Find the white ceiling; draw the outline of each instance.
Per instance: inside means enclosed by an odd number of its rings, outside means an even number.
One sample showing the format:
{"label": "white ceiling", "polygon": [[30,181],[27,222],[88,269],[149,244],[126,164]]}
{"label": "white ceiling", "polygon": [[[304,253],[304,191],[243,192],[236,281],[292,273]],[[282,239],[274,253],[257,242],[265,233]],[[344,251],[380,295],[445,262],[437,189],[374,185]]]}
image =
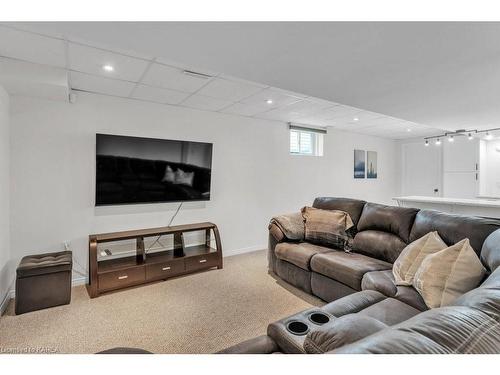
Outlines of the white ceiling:
{"label": "white ceiling", "polygon": [[[65,70],[67,74],[69,87],[72,89],[166,104],[285,122],[289,121],[318,126],[330,126],[340,129],[394,139],[426,136],[440,133],[439,129],[346,105],[293,91],[285,90],[265,84],[233,77],[218,71],[195,68],[194,60],[185,65],[171,62],[162,55],[144,51],[134,52],[120,44],[112,47],[106,46],[99,41],[87,41],[77,35],[63,37],[37,25],[2,24],[0,28],[0,56],[8,59],[10,63],[24,64],[28,62]],[[185,68],[210,75],[210,77],[193,76],[184,73]],[[316,75],[303,71],[301,75],[304,82]],[[106,72],[101,68],[106,64],[114,66],[114,72]],[[278,77],[284,69],[276,69],[275,73]],[[82,24],[75,24],[76,32]],[[134,39],[132,34],[123,39]],[[247,49],[253,49],[254,45],[248,45]],[[234,56],[235,60],[240,61],[240,57]],[[268,64],[273,65],[270,57]],[[178,42],[183,43],[182,37]],[[2,75],[0,70],[0,83]]]}

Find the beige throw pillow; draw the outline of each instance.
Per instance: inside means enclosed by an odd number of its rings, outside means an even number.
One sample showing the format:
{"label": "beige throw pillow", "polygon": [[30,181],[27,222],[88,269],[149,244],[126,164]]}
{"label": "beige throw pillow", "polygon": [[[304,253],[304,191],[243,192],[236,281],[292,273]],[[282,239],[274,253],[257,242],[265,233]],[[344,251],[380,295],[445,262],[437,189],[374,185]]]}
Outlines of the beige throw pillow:
{"label": "beige throw pillow", "polygon": [[454,245],[426,257],[417,271],[415,275],[413,286],[420,294],[429,308],[434,308],[448,305],[463,294],[477,287],[485,275],[486,271],[477,255],[471,247],[468,239],[464,239]]}
{"label": "beige throw pillow", "polygon": [[393,266],[393,273],[396,285],[411,286],[416,272],[419,267],[426,256],[447,248],[447,246],[436,231],[429,233],[407,245],[396,260]]}
{"label": "beige throw pillow", "polygon": [[336,210],[328,210],[318,209],[311,207],[304,207],[302,210],[302,214],[305,224],[305,241],[322,245],[332,246],[338,248],[343,248],[348,236],[346,232],[349,229],[354,225],[350,216],[347,212]]}

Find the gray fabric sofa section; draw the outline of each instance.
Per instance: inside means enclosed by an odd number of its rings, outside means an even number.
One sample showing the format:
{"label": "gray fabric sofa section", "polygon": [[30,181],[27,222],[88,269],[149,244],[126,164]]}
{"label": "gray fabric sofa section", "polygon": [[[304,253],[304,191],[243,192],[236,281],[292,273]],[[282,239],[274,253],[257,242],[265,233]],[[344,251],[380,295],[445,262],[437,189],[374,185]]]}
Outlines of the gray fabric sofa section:
{"label": "gray fabric sofa section", "polygon": [[[476,252],[482,257],[482,261],[491,258],[494,266],[500,263],[500,256],[497,251],[482,253],[481,248],[487,237],[500,227],[500,220],[448,214],[436,211],[382,205],[349,198],[320,197],[314,200],[313,207],[324,209],[341,210],[348,212],[351,216],[355,225],[351,253],[346,253],[342,250],[309,244],[303,241],[290,240],[277,228],[271,224],[269,238],[269,269],[284,280],[329,302],[345,295],[366,289],[374,289],[422,311],[427,309],[423,301],[412,287],[396,287],[390,271],[393,263],[407,244],[432,231],[437,231],[447,244],[451,245],[467,237]],[[500,236],[491,240],[497,244],[500,240]]]}
{"label": "gray fabric sofa section", "polygon": [[[286,237],[277,238],[271,234],[269,241],[269,269],[281,278],[290,283],[329,302],[320,309],[333,318],[323,326],[310,325],[310,331],[299,340],[288,337],[281,324],[285,319],[270,325],[267,340],[272,340],[281,352],[343,353],[500,353],[500,220],[447,214],[430,210],[403,209],[399,207],[390,207],[344,198],[317,198],[313,203],[317,208],[338,209],[349,212],[356,225],[354,239],[354,252],[350,254],[333,248],[310,252],[299,265],[293,264],[283,251],[278,258],[275,253],[276,245],[288,241]],[[392,272],[392,264],[406,244],[419,238],[430,231],[436,231],[449,246],[467,237],[488,272],[488,276],[480,286],[460,297],[449,306],[429,310],[415,288],[407,286],[396,286]],[[270,343],[266,340],[261,352],[267,352]],[[292,348],[279,346],[284,342],[293,342]],[[252,352],[259,352],[253,342]],[[246,353],[244,349],[231,352]],[[302,317],[307,311],[296,314]],[[359,329],[353,329],[358,321]]]}

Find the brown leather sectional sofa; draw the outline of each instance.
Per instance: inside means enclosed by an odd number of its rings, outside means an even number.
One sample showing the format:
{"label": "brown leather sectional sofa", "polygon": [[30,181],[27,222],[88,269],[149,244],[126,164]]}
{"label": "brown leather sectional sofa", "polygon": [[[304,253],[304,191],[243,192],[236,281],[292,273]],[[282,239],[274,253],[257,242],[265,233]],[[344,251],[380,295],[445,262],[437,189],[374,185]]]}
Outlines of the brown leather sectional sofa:
{"label": "brown leather sectional sofa", "polygon": [[[221,353],[269,353],[273,352],[296,353],[500,353],[500,245],[500,220],[453,215],[436,211],[387,206],[347,198],[317,198],[312,205],[316,208],[347,211],[355,224],[351,253],[310,244],[300,240],[289,240],[276,224],[271,224],[269,240],[269,269],[285,281],[330,303],[320,308],[313,308],[270,324],[268,334],[226,349]],[[392,265],[406,245],[432,231],[436,231],[449,246],[467,237],[489,273],[480,286],[457,299],[451,306],[429,309],[417,291],[412,286],[395,286]],[[321,322],[313,322],[312,314],[324,315]],[[293,332],[294,323],[299,331]]]}

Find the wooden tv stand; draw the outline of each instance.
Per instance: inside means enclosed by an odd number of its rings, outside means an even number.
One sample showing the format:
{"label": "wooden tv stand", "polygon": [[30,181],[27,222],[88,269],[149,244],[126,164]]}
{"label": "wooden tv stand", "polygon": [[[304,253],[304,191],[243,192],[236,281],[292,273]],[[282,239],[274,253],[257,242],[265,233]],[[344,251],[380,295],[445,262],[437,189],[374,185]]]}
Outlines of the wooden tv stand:
{"label": "wooden tv stand", "polygon": [[[222,249],[218,227],[212,223],[206,222],[193,224],[109,233],[89,235],[89,283],[86,287],[91,298],[97,297],[103,293],[110,291],[196,272],[216,267],[221,270],[223,266]],[[98,244],[102,243],[134,239],[136,243],[135,255],[111,259],[98,259]],[[170,250],[163,250],[150,253],[145,252],[144,237],[156,237],[164,235],[173,235],[174,248]],[[185,246],[183,232],[205,231],[205,243],[201,245]],[[212,230],[216,246],[215,250],[211,246],[211,234]]]}

